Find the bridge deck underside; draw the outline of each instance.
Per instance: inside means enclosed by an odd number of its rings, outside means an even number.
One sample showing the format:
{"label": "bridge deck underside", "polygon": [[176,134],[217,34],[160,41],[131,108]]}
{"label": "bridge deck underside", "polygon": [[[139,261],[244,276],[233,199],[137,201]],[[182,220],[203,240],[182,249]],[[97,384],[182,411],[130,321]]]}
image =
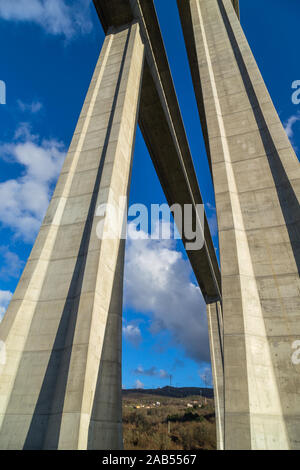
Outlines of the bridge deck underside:
{"label": "bridge deck underside", "polygon": [[[139,119],[139,124],[155,168],[169,205],[176,203],[182,205],[190,203],[194,209],[197,204],[203,204],[185,131],[159,26],[154,6],[152,1],[144,0],[134,2],[130,0],[93,0],[105,33],[111,27],[117,27],[138,18],[141,24],[144,37],[147,37],[146,46],[146,59],[142,86]],[[213,302],[221,297],[221,282],[220,271],[207,220],[205,216],[204,228],[205,234],[205,243],[202,249],[187,252],[199,286],[207,303]]]}

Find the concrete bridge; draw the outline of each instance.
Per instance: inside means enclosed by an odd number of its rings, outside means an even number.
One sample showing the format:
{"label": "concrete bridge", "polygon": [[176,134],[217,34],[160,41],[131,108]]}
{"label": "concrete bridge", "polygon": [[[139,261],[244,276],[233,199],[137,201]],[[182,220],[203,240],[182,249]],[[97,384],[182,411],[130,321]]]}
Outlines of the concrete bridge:
{"label": "concrete bridge", "polygon": [[[200,224],[196,209],[202,200],[155,10],[153,0],[93,0],[106,36],[56,189],[27,264],[0,328],[0,340],[5,343],[7,361],[0,366],[0,449],[122,449],[121,354],[122,298],[125,241],[119,238],[101,239],[96,235],[97,207],[103,203],[119,204],[119,198],[128,195],[137,121],[140,127],[169,205],[193,206],[194,224]],[[239,22],[239,2],[235,0],[177,0],[216,197],[221,259],[220,271],[206,218],[200,229],[204,232],[204,247],[197,251],[186,251],[207,305],[219,449],[300,449],[300,366],[292,362],[293,346],[300,337],[300,308],[299,255],[300,221],[299,210],[300,174],[299,163],[278,117]],[[117,233],[120,227],[112,226],[108,217],[104,216],[103,229]]]}

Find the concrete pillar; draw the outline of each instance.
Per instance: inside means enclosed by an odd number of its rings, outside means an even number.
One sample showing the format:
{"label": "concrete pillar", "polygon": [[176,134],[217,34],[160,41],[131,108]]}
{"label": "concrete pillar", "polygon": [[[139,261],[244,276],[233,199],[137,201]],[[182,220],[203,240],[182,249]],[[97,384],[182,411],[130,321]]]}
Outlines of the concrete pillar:
{"label": "concrete pillar", "polygon": [[[124,251],[124,240],[120,240],[120,230],[126,213],[124,206],[120,205],[121,217],[116,225],[105,213],[97,212],[99,205],[109,203],[119,207],[119,198],[127,196],[129,186],[143,66],[144,48],[138,23],[133,23],[116,30],[110,30],[105,40],[57,186],[31,254],[6,315],[0,326],[0,340],[5,341],[7,362],[0,366],[0,449],[122,449],[121,356],[122,296]],[[114,234],[110,239],[101,239],[101,229]]]}
{"label": "concrete pillar", "polygon": [[222,310],[220,302],[218,302],[207,305],[207,312],[210,348],[211,364],[213,377],[216,423],[217,445],[218,450],[224,450],[224,363],[223,340],[223,321]]}
{"label": "concrete pillar", "polygon": [[295,344],[300,338],[300,283],[299,279],[300,257],[299,237],[300,231],[300,165],[274,107],[243,32],[231,0],[178,0],[202,126],[211,163],[216,197],[220,246],[224,326],[225,414],[225,449],[300,449],[300,366],[293,358]]}

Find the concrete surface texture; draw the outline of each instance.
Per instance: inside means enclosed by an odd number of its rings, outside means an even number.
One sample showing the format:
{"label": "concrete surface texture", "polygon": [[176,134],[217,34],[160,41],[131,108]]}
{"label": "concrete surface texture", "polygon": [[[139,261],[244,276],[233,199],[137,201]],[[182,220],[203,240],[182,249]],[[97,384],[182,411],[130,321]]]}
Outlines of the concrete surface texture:
{"label": "concrete surface texture", "polygon": [[216,303],[207,304],[207,314],[210,350],[211,364],[214,386],[214,398],[216,422],[216,430],[217,446],[218,450],[224,450],[224,351],[223,320],[222,307],[220,302],[214,302]]}
{"label": "concrete surface texture", "polygon": [[[300,184],[300,165],[274,107],[243,32],[231,0],[177,0],[189,57],[201,121],[211,162],[216,199],[219,233],[221,262],[224,352],[224,397],[225,401],[224,444],[225,449],[300,449],[300,366],[292,360],[294,341],[300,338],[300,211],[299,206]],[[220,381],[221,367],[214,369],[215,385]]]}
{"label": "concrete surface texture", "polygon": [[[195,205],[203,203],[184,126],[161,33],[153,1],[149,0],[93,0],[105,32],[111,26],[117,27],[127,21],[135,18],[139,21],[145,45],[145,61],[139,115],[139,125],[149,152],[169,205],[176,203],[182,207],[188,203],[193,209],[195,224],[199,225],[195,217]],[[205,242],[204,249],[187,251],[196,278],[206,301],[211,302],[220,298],[221,286],[221,278],[219,266],[206,217],[204,226]]]}
{"label": "concrete surface texture", "polygon": [[[122,449],[121,356],[122,293],[123,282],[124,241],[119,238],[100,240],[96,230],[100,220],[96,211],[99,204],[112,203],[118,206],[120,196],[127,196],[130,178],[144,59],[144,46],[141,39],[139,24],[135,22],[118,30],[110,30],[105,40],[56,189],[29,259],[6,315],[0,326],[0,339],[6,343],[7,363],[0,366],[0,449]],[[101,220],[105,231],[118,229],[106,215]]]}
{"label": "concrete surface texture", "polygon": [[[122,449],[121,367],[121,341],[124,240],[120,240],[120,230],[126,214],[124,207],[120,207],[122,216],[117,225],[112,225],[109,217],[98,212],[99,205],[107,203],[119,204],[119,197],[128,195],[136,127],[138,121],[169,204],[191,204],[194,209],[202,200],[158,23],[153,0],[94,0],[106,37],[57,186],[30,257],[0,328],[0,340],[6,344],[6,362],[0,364],[0,449]],[[218,449],[300,449],[300,365],[293,361],[293,343],[300,338],[300,305],[299,260],[300,216],[299,206],[300,176],[299,163],[281,124],[239,23],[237,0],[177,0],[189,58],[206,148],[214,182],[218,218],[221,258],[220,272],[207,221],[204,222],[205,243],[201,250],[187,252],[206,302],[214,383]],[[99,238],[100,231],[114,232],[114,239]]]}

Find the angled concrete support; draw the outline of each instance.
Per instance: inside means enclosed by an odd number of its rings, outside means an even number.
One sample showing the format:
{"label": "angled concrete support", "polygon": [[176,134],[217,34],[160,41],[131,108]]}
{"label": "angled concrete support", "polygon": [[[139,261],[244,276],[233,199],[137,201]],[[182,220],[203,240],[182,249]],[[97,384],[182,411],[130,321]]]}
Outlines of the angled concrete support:
{"label": "angled concrete support", "polygon": [[207,305],[207,313],[210,349],[211,363],[214,387],[214,397],[216,421],[217,447],[220,451],[224,449],[224,369],[224,353],[223,349],[224,345],[223,331],[224,333],[223,324],[223,319],[222,308],[220,302],[217,302]]}
{"label": "angled concrete support", "polygon": [[[120,237],[126,210],[120,199],[128,194],[137,118],[169,204],[191,204],[194,212],[202,200],[156,15],[153,0],[93,0],[107,36],[54,194],[28,262],[0,328],[0,341],[5,342],[6,362],[0,364],[0,449],[122,449],[121,380],[121,332],[124,241]],[[205,243],[203,249],[187,253],[206,302],[215,393],[218,447],[228,449],[300,449],[300,368],[294,349],[300,339],[300,262],[299,255],[300,211],[299,207],[300,177],[299,164],[274,108],[238,20],[238,0],[177,0],[181,17],[204,137],[215,189],[220,242],[221,275],[207,220],[204,226]],[[120,217],[112,222],[103,206],[109,203],[120,209]],[[104,231],[112,236],[103,238]]]}
{"label": "angled concrete support", "polygon": [[[27,264],[5,317],[0,326],[0,338],[6,345],[6,365],[0,365],[0,449],[122,449],[121,358],[121,337],[124,240],[120,240],[121,228],[126,212],[119,198],[127,196],[129,185],[142,79],[144,48],[138,23],[134,22],[116,29],[111,27],[105,40],[66,159],[47,213]],[[111,204],[120,208],[121,216],[117,225],[111,225],[111,220],[106,213],[98,209],[101,204]],[[102,238],[103,231],[114,234],[108,238]]]}
{"label": "angled concrete support", "polygon": [[220,245],[223,308],[224,348],[225,449],[300,449],[300,366],[293,359],[293,346],[300,337],[300,247],[299,243],[300,225],[300,165],[274,107],[243,32],[231,0],[178,0],[179,7],[208,154],[210,158],[216,197]]}

